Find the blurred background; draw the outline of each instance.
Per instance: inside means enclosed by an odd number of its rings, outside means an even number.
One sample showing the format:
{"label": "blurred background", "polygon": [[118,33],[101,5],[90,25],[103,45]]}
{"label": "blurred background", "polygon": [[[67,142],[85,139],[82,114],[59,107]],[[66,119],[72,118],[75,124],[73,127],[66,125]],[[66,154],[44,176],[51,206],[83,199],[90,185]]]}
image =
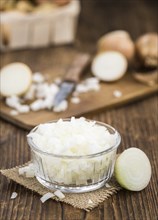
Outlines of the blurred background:
{"label": "blurred background", "polygon": [[98,39],[100,37],[106,33],[111,31],[118,30],[122,29],[128,31],[134,40],[141,35],[147,32],[153,32],[158,31],[158,21],[157,4],[157,0],[119,0],[121,1],[113,0],[81,0],[81,5],[82,7],[80,19],[79,18],[78,38],[84,45],[88,45],[92,41],[95,43]]}
{"label": "blurred background", "polygon": [[[103,35],[111,31],[122,29],[128,31],[134,41],[135,39],[147,32],[156,32],[158,25],[157,2],[156,0],[122,0],[118,1],[114,0],[75,0],[80,4],[74,7],[68,6],[75,1],[65,0],[1,0],[1,43],[1,51],[5,52],[3,55],[3,61],[1,61],[1,65],[9,62],[9,54],[11,52],[20,49],[17,53],[15,57],[10,58],[10,61],[18,60],[30,64],[30,60],[32,56],[38,63],[39,66],[42,61],[40,57],[46,56],[54,50],[56,45],[61,46],[68,44],[74,48],[84,51],[95,53],[97,40]],[[56,31],[61,32],[49,43],[46,35],[47,27],[44,28],[44,19],[48,23],[45,17],[52,17],[56,10],[65,12],[59,13],[51,24],[53,33],[53,27],[58,23]],[[30,24],[29,29],[33,29],[36,23],[37,26],[35,36],[36,37],[28,37],[29,43],[24,42],[24,39],[28,33],[27,26],[25,29],[26,19],[29,23],[31,19],[32,27]],[[39,47],[37,41],[41,41],[42,37],[46,39],[42,47],[39,43]],[[8,46],[8,41],[13,41],[12,46],[3,48],[2,43]],[[25,17],[20,14],[16,16],[11,12],[25,13]],[[49,60],[45,61],[45,66],[52,62],[50,58]],[[22,45],[17,46],[23,37]],[[52,3],[56,6],[51,8],[49,4]],[[67,23],[61,22],[66,19],[64,18],[67,17]],[[38,57],[34,56],[36,53],[38,49]],[[62,35],[62,39],[60,40],[58,35]],[[26,51],[23,53],[21,49]],[[35,50],[28,50],[32,48]],[[55,9],[57,4],[58,8]],[[41,31],[40,28],[40,22],[41,24]],[[34,9],[31,8],[33,5]],[[15,5],[15,3],[20,5]]]}

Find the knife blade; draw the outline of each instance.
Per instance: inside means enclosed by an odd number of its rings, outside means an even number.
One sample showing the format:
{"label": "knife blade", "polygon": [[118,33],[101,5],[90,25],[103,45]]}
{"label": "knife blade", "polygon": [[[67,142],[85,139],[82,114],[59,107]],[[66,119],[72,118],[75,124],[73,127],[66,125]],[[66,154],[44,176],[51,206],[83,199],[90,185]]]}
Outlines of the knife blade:
{"label": "knife blade", "polygon": [[63,100],[67,99],[70,94],[72,93],[75,88],[75,87],[79,80],[81,75],[86,67],[87,67],[90,62],[90,56],[91,55],[83,53],[85,54],[78,54],[73,61],[64,77],[60,86],[60,90],[59,91],[56,95],[54,99],[53,107],[57,107]]}

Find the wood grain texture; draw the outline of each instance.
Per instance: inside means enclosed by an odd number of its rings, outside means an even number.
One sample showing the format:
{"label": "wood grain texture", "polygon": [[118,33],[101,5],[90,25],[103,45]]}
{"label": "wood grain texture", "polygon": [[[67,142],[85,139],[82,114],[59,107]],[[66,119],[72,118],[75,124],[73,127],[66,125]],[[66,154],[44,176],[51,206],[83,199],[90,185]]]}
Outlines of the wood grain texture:
{"label": "wood grain texture", "polygon": [[[136,146],[143,150],[148,156],[151,162],[152,168],[152,177],[150,183],[146,189],[141,192],[131,192],[124,190],[113,196],[105,202],[100,205],[89,213],[81,210],[75,209],[68,205],[51,201],[41,204],[38,195],[13,182],[0,175],[0,220],[93,220],[156,220],[158,217],[158,210],[157,206],[158,202],[157,192],[158,166],[157,160],[158,156],[157,144],[158,140],[158,96],[154,95],[141,101],[118,108],[114,108],[110,110],[103,110],[98,113],[87,113],[85,116],[91,119],[97,120],[108,123],[118,129],[122,137],[122,143],[119,149],[119,153],[131,146]],[[156,1],[143,1],[145,0],[132,1],[98,0],[82,0],[82,9],[75,47],[70,46],[52,47],[46,49],[18,51],[19,52],[9,52],[1,55],[1,66],[16,61],[20,61],[27,64],[35,71],[42,71],[49,68],[53,65],[59,75],[63,75],[62,57],[68,63],[69,59],[74,55],[75,49],[91,52],[95,52],[95,42],[97,38],[106,32],[116,29],[124,29],[129,31],[134,39],[145,32],[150,31],[157,31],[157,12]],[[30,158],[30,153],[26,141],[26,137],[27,131],[19,128],[1,119],[0,130],[0,168],[3,169],[12,167],[27,162]],[[10,196],[13,191],[18,192],[18,197],[14,200],[10,200]],[[61,53],[65,53],[65,48],[67,52],[64,56],[60,56]]]}

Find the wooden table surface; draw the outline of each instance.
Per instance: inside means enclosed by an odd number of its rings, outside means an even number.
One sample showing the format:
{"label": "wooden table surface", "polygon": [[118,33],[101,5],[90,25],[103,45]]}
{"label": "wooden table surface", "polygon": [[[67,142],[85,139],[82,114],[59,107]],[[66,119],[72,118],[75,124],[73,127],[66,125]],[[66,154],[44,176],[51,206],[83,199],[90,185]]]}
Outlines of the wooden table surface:
{"label": "wooden table surface", "polygon": [[[129,147],[138,147],[144,151],[148,156],[151,162],[152,168],[152,177],[150,183],[146,189],[140,192],[131,192],[124,190],[113,196],[88,213],[82,210],[76,209],[68,205],[50,200],[43,204],[40,201],[40,196],[28,190],[12,181],[10,181],[1,175],[0,178],[0,220],[61,220],[99,220],[103,219],[108,220],[156,220],[158,216],[157,182],[158,178],[158,165],[157,161],[158,155],[157,145],[158,141],[158,102],[157,95],[156,95],[123,107],[97,113],[88,113],[86,117],[108,123],[118,129],[122,137],[122,142],[118,152],[120,152]],[[52,47],[45,49],[17,51],[18,52],[8,52],[1,55],[1,66],[11,62],[18,61],[26,63],[31,67],[33,71],[41,71],[47,68],[51,68],[51,59],[60,60],[59,51],[64,53],[66,56],[74,50],[88,51],[94,53],[96,39],[105,32],[117,29],[124,29],[129,31],[134,39],[144,32],[151,31],[157,31],[157,10],[155,1],[145,1],[141,0],[135,1],[126,1],[119,4],[118,1],[88,0],[82,2],[82,10],[75,45],[71,46]],[[0,168],[3,169],[12,167],[27,162],[30,158],[30,152],[26,142],[26,137],[27,131],[1,120],[0,129],[0,141],[1,145],[0,150]],[[11,193],[15,191],[19,194],[15,200],[10,200]]]}

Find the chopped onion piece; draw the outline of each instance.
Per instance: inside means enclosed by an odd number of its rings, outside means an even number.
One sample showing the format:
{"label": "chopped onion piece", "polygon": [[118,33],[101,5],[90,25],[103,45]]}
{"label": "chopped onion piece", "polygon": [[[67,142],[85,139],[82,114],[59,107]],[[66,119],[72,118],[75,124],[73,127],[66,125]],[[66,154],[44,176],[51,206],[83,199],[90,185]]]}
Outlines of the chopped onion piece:
{"label": "chopped onion piece", "polygon": [[19,171],[19,175],[22,175],[28,177],[26,178],[31,178],[35,176],[34,170],[34,166],[32,163],[27,166],[19,168],[18,173]]}
{"label": "chopped onion piece", "polygon": [[90,198],[88,201],[88,204],[93,204],[93,202]]}
{"label": "chopped onion piece", "polygon": [[105,184],[106,188],[110,188],[112,186],[107,183]]}
{"label": "chopped onion piece", "polygon": [[73,97],[78,97],[79,95],[80,94],[76,91],[75,90],[72,94]]}
{"label": "chopped onion piece", "polygon": [[60,105],[55,106],[53,110],[55,112],[60,112],[64,111],[68,108],[68,104],[67,100],[62,100],[64,101],[60,101],[62,102],[58,104]]}
{"label": "chopped onion piece", "polygon": [[18,112],[23,113],[28,113],[30,111],[30,107],[27,105],[19,105],[17,108]]}
{"label": "chopped onion piece", "polygon": [[24,97],[24,100],[31,100],[35,97],[36,85],[37,84],[32,84],[27,92]]}
{"label": "chopped onion piece", "polygon": [[35,175],[34,171],[30,169],[28,169],[25,174],[27,178],[33,178]]}
{"label": "chopped onion piece", "polygon": [[43,203],[49,199],[54,197],[55,195],[53,193],[47,192],[49,193],[44,194],[40,199],[42,203]]}
{"label": "chopped onion piece", "polygon": [[20,167],[18,170],[19,175],[25,175],[25,171],[26,173],[25,168],[26,167]]}
{"label": "chopped onion piece", "polygon": [[60,199],[66,198],[65,197],[65,195],[59,190],[58,190],[54,192],[54,196],[55,195]]}
{"label": "chopped onion piece", "polygon": [[34,111],[38,111],[44,108],[43,104],[43,100],[41,99],[36,99],[30,106],[31,110]]}
{"label": "chopped onion piece", "polygon": [[11,195],[10,199],[14,199],[19,195],[15,192],[13,192]]}
{"label": "chopped onion piece", "polygon": [[113,94],[114,96],[114,97],[118,98],[122,96],[122,92],[119,90],[114,90]]}
{"label": "chopped onion piece", "polygon": [[18,97],[14,95],[15,96],[11,96],[7,97],[5,101],[6,105],[12,108],[15,108],[16,109],[21,105],[19,97]]}
{"label": "chopped onion piece", "polygon": [[10,113],[10,115],[15,116],[19,114],[20,113],[16,110],[11,110]]}
{"label": "chopped onion piece", "polygon": [[126,150],[117,158],[115,165],[115,175],[116,179],[121,186],[129,190],[134,191],[139,191],[144,189],[148,184],[150,180],[151,176],[151,167],[150,162],[148,158],[145,153],[141,150],[137,148],[130,148]]}
{"label": "chopped onion piece", "polygon": [[54,83],[58,85],[60,85],[62,81],[63,80],[59,77],[58,77],[54,79]]}
{"label": "chopped onion piece", "polygon": [[71,103],[76,104],[80,103],[80,98],[78,97],[72,97],[71,99]]}
{"label": "chopped onion piece", "polygon": [[33,74],[32,79],[34,83],[43,83],[45,80],[44,75],[39,72],[37,72]]}

